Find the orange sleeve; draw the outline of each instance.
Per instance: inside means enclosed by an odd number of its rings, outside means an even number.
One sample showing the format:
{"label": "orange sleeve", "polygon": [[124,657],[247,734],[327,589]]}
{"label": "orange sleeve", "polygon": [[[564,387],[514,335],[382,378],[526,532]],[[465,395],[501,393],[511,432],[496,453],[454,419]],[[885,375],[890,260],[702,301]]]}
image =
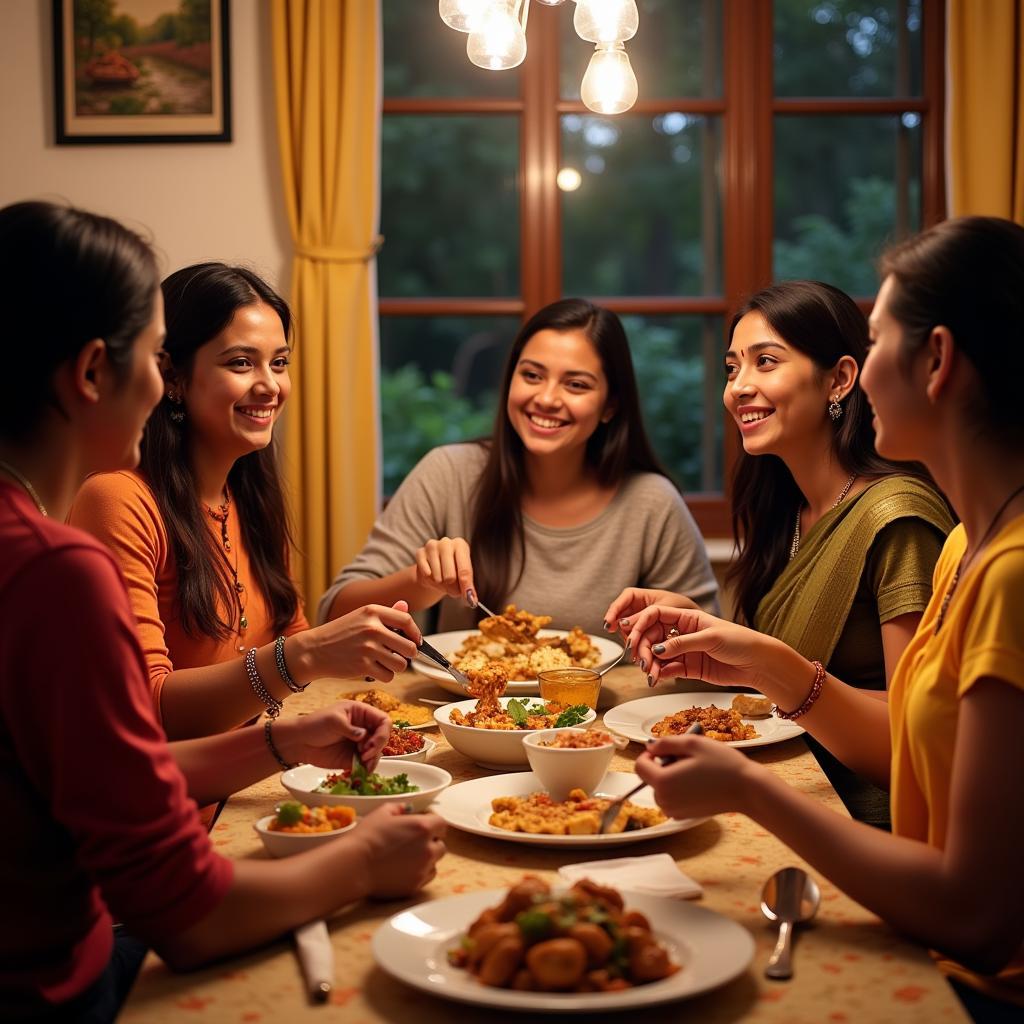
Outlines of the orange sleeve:
{"label": "orange sleeve", "polygon": [[88,478],[76,495],[68,520],[70,524],[88,531],[112,551],[125,581],[147,667],[151,694],[158,718],[160,714],[162,685],[173,668],[166,642],[166,632],[158,601],[158,579],[167,566],[168,544],[166,529],[151,491],[136,474],[128,472],[98,473]]}

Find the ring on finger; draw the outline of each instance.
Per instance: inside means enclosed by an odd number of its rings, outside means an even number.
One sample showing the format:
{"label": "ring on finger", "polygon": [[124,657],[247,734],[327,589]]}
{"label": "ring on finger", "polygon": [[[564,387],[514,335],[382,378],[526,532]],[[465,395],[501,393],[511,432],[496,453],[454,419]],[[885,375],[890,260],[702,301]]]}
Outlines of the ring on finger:
{"label": "ring on finger", "polygon": [[679,630],[675,627],[671,627],[667,634],[667,638],[671,638],[679,636],[680,634]]}

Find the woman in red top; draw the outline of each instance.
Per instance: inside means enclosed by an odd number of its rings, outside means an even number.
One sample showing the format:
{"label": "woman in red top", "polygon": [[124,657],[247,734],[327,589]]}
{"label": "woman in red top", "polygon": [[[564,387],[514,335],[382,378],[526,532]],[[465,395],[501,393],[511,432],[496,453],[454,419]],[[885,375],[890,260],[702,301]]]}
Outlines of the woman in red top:
{"label": "woman in red top", "polygon": [[391,728],[384,715],[369,707],[345,703],[265,729],[249,729],[169,745],[155,715],[128,597],[111,553],[90,536],[62,523],[77,488],[88,473],[137,464],[142,427],[164,390],[157,362],[164,333],[162,303],[153,253],[142,240],[111,219],[36,201],[0,209],[0,300],[5,311],[7,394],[0,408],[0,812],[6,827],[0,850],[0,875],[9,881],[0,908],[0,1006],[15,1019],[112,1020],[140,961],[138,942],[113,942],[112,915],[176,967],[190,967],[257,945],[362,896],[406,896],[430,879],[443,848],[443,824],[436,816],[378,812],[332,844],[284,861],[227,861],[215,853],[197,815],[195,801],[207,803],[276,770],[278,759],[344,766],[356,751],[372,765]]}

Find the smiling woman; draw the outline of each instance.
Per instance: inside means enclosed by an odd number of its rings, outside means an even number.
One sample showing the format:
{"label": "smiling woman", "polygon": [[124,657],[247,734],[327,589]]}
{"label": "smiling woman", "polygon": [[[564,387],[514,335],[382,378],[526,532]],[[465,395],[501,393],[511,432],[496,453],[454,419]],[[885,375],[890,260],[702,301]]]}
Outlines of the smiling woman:
{"label": "smiling woman", "polygon": [[520,330],[506,360],[492,436],[486,441],[435,448],[409,475],[379,518],[363,551],[340,573],[319,604],[321,619],[339,615],[365,601],[407,600],[414,610],[442,602],[439,629],[473,628],[475,597],[498,609],[512,603],[551,615],[555,629],[580,625],[586,633],[599,633],[608,600],[626,586],[678,589],[709,609],[717,606],[717,589],[697,527],[682,498],[653,453],[644,426],[628,339],[616,314],[581,299],[564,299],[538,310]]}
{"label": "smiling woman", "polygon": [[290,532],[273,443],[275,423],[291,391],[289,372],[291,317],[287,303],[256,275],[244,268],[209,262],[179,270],[162,283],[168,331],[162,360],[165,393],[146,427],[140,470],[100,474],[87,481],[75,500],[71,519],[113,548],[127,581],[146,655],[153,697],[169,736],[185,738],[233,727],[264,710],[273,718],[284,699],[318,676],[365,677],[388,682],[414,653],[418,631],[404,608],[361,608],[328,626],[309,630],[289,568]]}

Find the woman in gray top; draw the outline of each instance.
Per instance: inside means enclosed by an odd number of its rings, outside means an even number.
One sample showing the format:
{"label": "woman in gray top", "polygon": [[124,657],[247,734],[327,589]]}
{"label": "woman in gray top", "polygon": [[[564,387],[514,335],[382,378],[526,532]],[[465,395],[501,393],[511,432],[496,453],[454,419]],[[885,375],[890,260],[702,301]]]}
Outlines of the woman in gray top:
{"label": "woman in gray top", "polygon": [[441,447],[427,454],[404,481],[376,523],[363,550],[337,577],[318,605],[320,622],[370,602],[388,604],[403,598],[414,611],[442,601],[439,630],[474,627],[476,597],[499,612],[508,602],[552,618],[554,627],[598,632],[610,600],[627,586],[661,588],[687,594],[706,610],[717,610],[717,587],[700,533],[681,496],[654,455],[643,424],[628,340],[616,314],[581,299],[565,299],[543,308],[522,327],[513,344],[504,370],[501,394],[505,395],[490,440]]}

